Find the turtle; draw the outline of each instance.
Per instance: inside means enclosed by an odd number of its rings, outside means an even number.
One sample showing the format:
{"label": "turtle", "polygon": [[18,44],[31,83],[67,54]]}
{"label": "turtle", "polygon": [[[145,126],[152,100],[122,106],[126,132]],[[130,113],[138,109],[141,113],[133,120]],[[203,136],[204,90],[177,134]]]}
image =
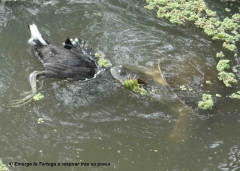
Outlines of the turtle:
{"label": "turtle", "polygon": [[[171,108],[174,113],[178,114],[178,118],[174,127],[169,137],[178,140],[182,140],[186,139],[188,126],[190,115],[195,114],[193,108],[188,105],[182,100],[180,99],[170,86],[164,79],[161,71],[160,62],[159,62],[156,69],[148,68],[137,66],[127,64],[123,65],[114,66],[110,68],[111,75],[126,88],[126,80],[137,80],[138,84],[145,88],[147,92],[147,97],[153,100],[158,102],[162,105],[163,104]],[[141,94],[141,91],[137,92],[137,93]],[[132,91],[131,89],[128,90]]]}
{"label": "turtle", "polygon": [[[106,69],[109,69],[112,77],[125,87],[126,87],[132,92],[143,95],[149,94],[147,96],[162,103],[162,101],[157,94],[150,91],[149,82],[154,82],[161,86],[161,93],[167,94],[170,99],[175,99],[173,106],[174,111],[179,114],[179,118],[170,136],[171,137],[181,137],[185,131],[187,126],[187,121],[189,118],[189,114],[194,112],[192,108],[187,105],[181,100],[177,96],[171,89],[167,82],[163,78],[159,62],[158,64],[158,69],[154,69],[130,65],[120,65],[112,66],[110,61],[102,51],[94,52],[93,51],[84,40],[77,38],[73,39],[67,38],[63,44],[63,47],[57,46],[50,43],[42,37],[40,32],[35,24],[30,24],[28,27],[32,37],[27,41],[33,48],[35,54],[42,64],[44,69],[43,71],[33,71],[29,76],[29,80],[31,88],[31,91],[26,93],[27,95],[22,99],[11,101],[9,106],[14,107],[19,107],[32,101],[33,97],[37,94],[37,79],[41,76],[49,78],[68,79],[79,81],[87,81],[95,78],[98,74]],[[132,81],[135,85],[135,87],[127,87],[126,84]]]}

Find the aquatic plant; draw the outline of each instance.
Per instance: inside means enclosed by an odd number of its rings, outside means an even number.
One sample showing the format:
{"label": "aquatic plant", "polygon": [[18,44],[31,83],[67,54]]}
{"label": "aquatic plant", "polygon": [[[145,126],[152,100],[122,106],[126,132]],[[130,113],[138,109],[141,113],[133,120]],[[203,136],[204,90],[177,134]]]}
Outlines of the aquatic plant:
{"label": "aquatic plant", "polygon": [[43,118],[38,118],[37,123],[38,121],[38,124],[44,123],[45,122]]}
{"label": "aquatic plant", "polygon": [[193,88],[189,87],[188,89],[185,85],[182,85],[178,87],[181,89],[179,90],[184,91],[193,91]]}
{"label": "aquatic plant", "polygon": [[9,170],[5,164],[4,165],[0,159],[0,171],[9,171]]}
{"label": "aquatic plant", "polygon": [[216,94],[216,97],[223,97],[219,94]]}
{"label": "aquatic plant", "polygon": [[186,86],[185,85],[181,85],[180,88],[182,91],[187,90]]}
{"label": "aquatic plant", "polygon": [[231,51],[233,51],[237,49],[236,45],[224,42],[223,45],[223,47]]}
{"label": "aquatic plant", "polygon": [[[192,22],[198,27],[202,29],[208,35],[214,40],[223,40],[223,47],[227,49],[236,53],[237,49],[236,44],[240,39],[239,28],[240,30],[240,14],[235,14],[230,18],[226,17],[221,22],[216,16],[216,12],[208,9],[205,4],[204,0],[197,0],[193,1],[183,0],[179,1],[165,0],[145,0],[149,4],[145,7],[148,9],[157,9],[157,17],[162,18],[168,19],[172,23],[183,24],[187,22]],[[218,57],[224,57],[224,53],[220,52],[215,55]],[[225,67],[229,67],[226,64]]]}
{"label": "aquatic plant", "polygon": [[232,93],[229,97],[232,99],[240,99],[240,91],[235,92],[237,93]]}
{"label": "aquatic plant", "polygon": [[98,58],[97,62],[100,67],[111,67],[112,65],[110,61],[105,58],[105,54],[101,51],[99,51],[95,53],[94,56]]}
{"label": "aquatic plant", "polygon": [[232,10],[228,8],[225,8],[226,13],[227,12],[230,12]]}
{"label": "aquatic plant", "polygon": [[102,58],[101,58],[97,61],[100,67],[111,67],[112,65],[110,61],[106,59]]}
{"label": "aquatic plant", "polygon": [[141,83],[140,85],[137,79],[126,79],[123,84],[125,87],[134,92],[142,95],[143,96],[147,94],[147,92],[143,87]]}
{"label": "aquatic plant", "polygon": [[230,65],[228,63],[231,61],[226,59],[221,59],[218,63],[216,67],[216,69],[220,72],[230,68]]}
{"label": "aquatic plant", "polygon": [[221,50],[220,52],[216,53],[216,57],[218,58],[222,58],[225,57],[225,56]]}
{"label": "aquatic plant", "polygon": [[223,83],[224,83],[226,87],[232,87],[232,84],[236,84],[238,82],[235,78],[236,76],[232,73],[227,72],[223,71],[219,73],[218,72],[218,76],[219,80],[223,81]]}
{"label": "aquatic plant", "polygon": [[213,102],[212,95],[208,94],[203,94],[202,97],[202,101],[199,101],[198,103],[198,107],[201,109],[205,110],[212,109],[213,105]]}
{"label": "aquatic plant", "polygon": [[100,58],[103,56],[98,52],[97,51],[94,55],[95,57]]}
{"label": "aquatic plant", "polygon": [[237,51],[236,42],[240,40],[240,35],[238,31],[239,27],[240,18],[240,14],[235,14],[230,18],[226,17],[222,22],[216,16],[216,12],[208,9],[204,1],[205,0],[197,0],[193,1],[185,0],[176,1],[168,0],[145,0],[149,4],[145,7],[150,10],[157,9],[157,17],[162,18],[169,20],[169,22],[179,24],[184,24],[187,22],[192,22],[198,27],[202,29],[207,35],[211,36],[214,40],[218,39],[223,41],[223,47],[231,51]]}
{"label": "aquatic plant", "polygon": [[[192,23],[198,28],[203,29],[201,30],[213,40],[218,40],[222,42],[222,47],[234,53],[234,57],[237,57],[238,49],[236,45],[240,40],[240,14],[236,13],[230,17],[226,17],[222,19],[222,18],[217,16],[215,11],[210,10],[206,5],[204,0],[181,0],[177,1],[167,0],[145,0],[149,4],[144,7],[150,10],[155,9],[157,10],[157,15],[159,18],[166,19],[170,22],[175,24],[182,25],[188,23]],[[230,68],[229,64],[230,60],[224,59],[219,61],[216,67],[219,72],[218,75],[219,80],[224,82],[226,87],[230,87],[237,82],[236,76],[232,73],[225,72],[223,71]],[[222,58],[226,56],[221,51],[216,54],[216,58]],[[206,102],[202,101],[198,106],[205,107]],[[226,1],[230,3],[232,1]],[[239,0],[236,2],[240,2]],[[226,9],[228,11],[230,10]],[[234,59],[237,60],[237,58]]]}
{"label": "aquatic plant", "polygon": [[214,84],[209,80],[208,81],[207,79],[206,84]]}
{"label": "aquatic plant", "polygon": [[34,94],[33,99],[36,101],[38,101],[43,99],[45,97],[40,93],[39,93],[35,95]]}

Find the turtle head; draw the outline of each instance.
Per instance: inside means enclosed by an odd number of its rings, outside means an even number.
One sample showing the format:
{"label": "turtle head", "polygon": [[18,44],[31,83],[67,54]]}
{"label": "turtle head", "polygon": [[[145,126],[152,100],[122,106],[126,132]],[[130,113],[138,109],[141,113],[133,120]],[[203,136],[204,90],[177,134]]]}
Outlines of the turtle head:
{"label": "turtle head", "polygon": [[115,66],[110,69],[111,74],[113,77],[114,78],[119,81],[123,84],[124,80],[127,78],[128,74],[125,68],[121,65],[117,66]]}

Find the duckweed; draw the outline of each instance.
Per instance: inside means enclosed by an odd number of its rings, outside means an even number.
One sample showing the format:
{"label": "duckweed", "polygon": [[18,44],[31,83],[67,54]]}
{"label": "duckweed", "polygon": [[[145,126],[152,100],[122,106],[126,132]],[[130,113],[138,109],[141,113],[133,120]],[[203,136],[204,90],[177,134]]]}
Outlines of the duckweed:
{"label": "duckweed", "polygon": [[219,73],[218,72],[218,76],[219,80],[223,81],[223,83],[224,83],[226,87],[232,87],[232,84],[236,84],[238,82],[235,78],[235,75],[232,73],[230,73],[223,71]]}
{"label": "duckweed", "polygon": [[95,57],[100,58],[105,58],[105,53],[104,53],[101,51],[97,51],[94,55]]}
{"label": "duckweed", "polygon": [[98,60],[98,63],[100,67],[111,67],[112,65],[110,61],[106,59],[102,58]]}
{"label": "duckweed", "polygon": [[[234,53],[234,57],[237,57],[238,49],[236,45],[240,40],[240,32],[239,34],[240,26],[240,14],[236,12],[233,16],[223,18],[217,17],[216,12],[209,9],[207,7],[204,0],[196,0],[192,1],[186,0],[175,1],[169,0],[145,0],[149,4],[145,8],[150,10],[157,9],[157,15],[159,18],[166,19],[170,22],[180,25],[191,22],[197,27],[203,30],[204,33],[214,40],[220,40],[222,43],[222,47]],[[229,64],[230,60],[223,59],[219,61],[216,67],[219,72],[218,75],[219,80],[223,82],[226,87],[232,87],[233,84],[237,83],[236,76],[232,73],[230,73],[223,71],[230,68]],[[216,58],[224,58],[225,56],[222,51],[221,51],[216,54]],[[199,105],[204,108],[206,102],[202,101]],[[226,11],[230,12],[230,9],[226,8]],[[184,87],[179,87],[183,90],[185,90]]]}
{"label": "duckweed", "polygon": [[236,73],[239,71],[234,67],[233,66],[232,70],[235,74]]}
{"label": "duckweed", "polygon": [[198,103],[198,107],[201,109],[205,110],[212,109],[213,105],[213,102],[212,95],[208,94],[203,94],[202,97],[202,101],[199,101]]}
{"label": "duckweed", "polygon": [[240,20],[240,14],[235,14],[230,18],[226,17],[223,21],[219,20],[216,16],[216,12],[208,9],[204,1],[205,0],[197,0],[193,1],[183,0],[179,1],[165,0],[145,0],[149,4],[145,7],[150,10],[154,9],[158,9],[157,16],[160,18],[164,18],[168,20],[172,23],[180,24],[184,24],[187,22],[194,22],[195,25],[203,30],[206,34],[210,36],[214,39],[223,40],[223,47],[231,51],[235,51],[237,48],[235,45],[236,42],[239,41],[240,37],[238,30],[240,28],[239,24]]}
{"label": "duckweed", "polygon": [[37,101],[41,100],[45,97],[40,93],[39,93],[34,96],[33,97],[34,100]]}
{"label": "duckweed", "polygon": [[126,79],[123,84],[125,87],[134,92],[142,95],[143,96],[147,94],[147,91],[143,88],[141,84],[139,84],[137,79]]}
{"label": "duckweed", "polygon": [[227,12],[228,12],[232,11],[228,8],[225,8],[226,13]]}
{"label": "duckweed", "polygon": [[233,51],[237,49],[236,45],[229,43],[224,42],[223,45],[223,47],[230,50],[231,51]]}
{"label": "duckweed", "polygon": [[97,52],[97,53],[94,54],[95,57],[100,58],[102,57],[101,54]]}
{"label": "duckweed", "polygon": [[206,83],[207,84],[213,84],[211,81],[207,80]]}
{"label": "duckweed", "polygon": [[38,118],[37,123],[38,121],[38,124],[44,123],[45,122],[43,118]]}
{"label": "duckweed", "polygon": [[5,164],[4,165],[0,159],[0,171],[9,171],[9,170]]}
{"label": "duckweed", "polygon": [[237,93],[232,93],[229,97],[232,99],[240,99],[240,91],[235,92]]}
{"label": "duckweed", "polygon": [[231,61],[226,59],[221,59],[218,63],[216,67],[219,72],[223,71],[230,68],[230,65],[228,63]]}
{"label": "duckweed", "polygon": [[221,50],[219,53],[216,53],[216,57],[218,58],[222,58],[225,57],[225,56]]}
{"label": "duckweed", "polygon": [[186,86],[185,85],[181,85],[180,88],[182,91],[187,90]]}

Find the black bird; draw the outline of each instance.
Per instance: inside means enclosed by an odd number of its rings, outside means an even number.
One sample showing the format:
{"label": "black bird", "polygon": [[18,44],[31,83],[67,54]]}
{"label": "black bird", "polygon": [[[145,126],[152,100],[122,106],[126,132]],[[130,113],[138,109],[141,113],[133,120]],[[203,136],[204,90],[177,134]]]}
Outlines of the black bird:
{"label": "black bird", "polygon": [[79,43],[79,38],[74,40],[67,38],[65,42],[63,47],[56,46],[51,44],[47,41],[43,39],[36,25],[32,24],[27,26],[31,33],[31,37],[28,42],[31,46],[32,45],[36,55],[39,59],[43,65],[44,69],[43,71],[36,71],[32,72],[29,76],[29,81],[32,89],[25,98],[18,100],[13,101],[9,106],[17,107],[22,105],[31,101],[33,96],[37,94],[37,85],[36,81],[39,76],[44,76],[50,78],[68,79],[79,80],[85,80],[90,79],[95,77],[99,70],[99,67],[95,59],[95,57],[86,52],[86,48],[85,43]]}

